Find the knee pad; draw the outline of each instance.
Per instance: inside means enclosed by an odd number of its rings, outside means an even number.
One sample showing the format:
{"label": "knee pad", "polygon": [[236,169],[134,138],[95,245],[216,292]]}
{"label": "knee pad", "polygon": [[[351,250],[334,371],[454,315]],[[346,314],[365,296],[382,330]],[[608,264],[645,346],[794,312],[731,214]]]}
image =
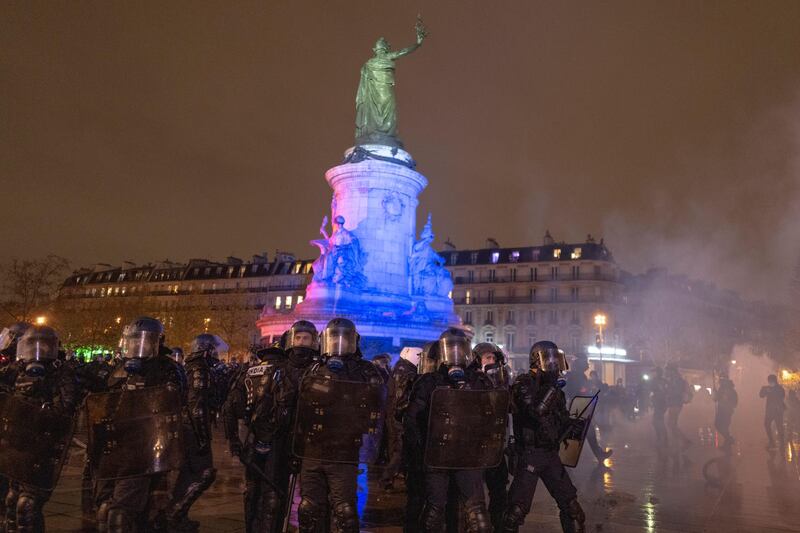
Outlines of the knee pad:
{"label": "knee pad", "polygon": [[323,508],[315,502],[310,499],[303,497],[298,507],[298,517],[299,527],[301,532],[314,532],[318,526],[318,524],[323,524],[325,517]]}
{"label": "knee pad", "polygon": [[333,507],[333,514],[338,529],[344,533],[358,533],[358,521],[355,509],[349,502],[340,502]]}
{"label": "knee pad", "polygon": [[96,515],[98,531],[100,533],[106,533],[108,530],[108,517],[110,505],[110,501],[103,501],[98,507]]}
{"label": "knee pad", "polygon": [[444,508],[433,504],[428,503],[425,506],[422,513],[422,521],[423,530],[427,533],[438,533],[441,531],[444,524]]}
{"label": "knee pad", "polygon": [[36,498],[32,495],[24,492],[19,495],[16,504],[16,520],[18,531],[32,531],[35,526],[36,520]]}
{"label": "knee pad", "polygon": [[478,503],[480,504],[470,506],[466,509],[467,527],[467,533],[492,533],[492,526],[484,503]]}
{"label": "knee pad", "polygon": [[506,510],[503,523],[503,531],[507,533],[516,533],[518,529],[524,522],[527,513],[518,505],[512,505]]}

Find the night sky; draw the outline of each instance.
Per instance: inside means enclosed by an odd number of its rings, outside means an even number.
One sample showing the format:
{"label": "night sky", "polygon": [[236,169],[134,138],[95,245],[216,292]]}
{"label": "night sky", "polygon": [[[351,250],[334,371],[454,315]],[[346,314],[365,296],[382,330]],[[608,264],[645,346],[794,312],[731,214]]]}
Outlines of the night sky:
{"label": "night sky", "polygon": [[0,8],[0,177],[4,202],[0,211],[0,259],[61,254],[77,266],[106,262],[239,256],[281,248],[312,259],[317,253],[307,242],[314,238],[331,199],[323,174],[353,141],[355,95],[361,66],[382,34],[397,48],[413,43],[415,17],[420,11],[431,34],[422,48],[397,63],[400,135],[431,184],[421,196],[418,221],[431,211],[439,243],[448,237],[460,248],[481,247],[489,235],[505,246],[539,244],[547,227],[557,240],[582,241],[588,232],[604,238],[623,267],[636,272],[655,264],[737,288],[750,298],[781,298],[800,250],[800,2],[530,2],[370,2],[4,2]]}

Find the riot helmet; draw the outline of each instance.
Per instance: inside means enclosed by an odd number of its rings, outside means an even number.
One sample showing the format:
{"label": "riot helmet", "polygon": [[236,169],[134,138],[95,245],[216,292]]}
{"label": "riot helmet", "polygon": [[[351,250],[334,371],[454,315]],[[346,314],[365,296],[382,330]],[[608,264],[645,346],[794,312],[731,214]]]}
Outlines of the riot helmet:
{"label": "riot helmet", "polygon": [[53,361],[58,358],[59,344],[59,340],[56,333],[52,328],[45,326],[30,326],[17,342],[17,349],[16,356],[18,360],[29,363],[33,362],[48,361]]}
{"label": "riot helmet", "polygon": [[377,368],[388,375],[391,370],[391,356],[387,353],[382,353],[373,357],[372,362]]}
{"label": "riot helmet", "polygon": [[218,358],[220,353],[224,353],[229,350],[229,346],[222,338],[215,334],[203,333],[194,338],[190,346],[190,354],[204,353],[210,357],[214,358]]}
{"label": "riot helmet", "polygon": [[0,333],[0,354],[5,355],[10,357],[16,355],[16,344],[26,331],[32,327],[31,323],[23,322],[18,322],[8,327],[4,328]]}
{"label": "riot helmet", "polygon": [[330,358],[337,357],[341,358],[356,355],[359,351],[359,341],[360,337],[353,322],[345,318],[334,318],[327,324],[325,329],[322,334],[321,343],[321,351],[322,355]]}
{"label": "riot helmet", "polygon": [[416,367],[418,367],[420,363],[421,357],[422,352],[423,354],[423,348],[415,347],[406,347],[401,350],[400,354],[400,358],[407,361]]}
{"label": "riot helmet", "polygon": [[148,317],[140,317],[124,327],[120,345],[122,358],[127,359],[145,359],[155,357],[160,354],[164,338],[164,330],[163,326],[159,320]]}
{"label": "riot helmet", "polygon": [[294,323],[288,331],[286,340],[285,349],[297,348],[300,347],[315,350],[319,349],[319,334],[314,324],[309,321],[301,320]]}
{"label": "riot helmet", "polygon": [[564,351],[559,349],[556,344],[550,341],[539,341],[532,346],[530,353],[530,368],[558,374],[565,372],[569,369]]}
{"label": "riot helmet", "polygon": [[418,373],[421,374],[431,373],[437,371],[440,365],[439,346],[439,342],[428,342],[423,347],[422,351],[419,356]]}
{"label": "riot helmet", "polygon": [[465,369],[471,356],[471,344],[469,339],[463,331],[455,328],[450,328],[442,333],[438,342],[441,359],[441,363],[448,368],[448,375],[453,379],[457,381],[463,380],[465,376]]}
{"label": "riot helmet", "polygon": [[[489,342],[483,342],[476,345],[472,351],[476,364],[485,371],[487,366],[491,364],[502,366],[505,364],[505,357],[501,349],[496,344]],[[483,359],[489,355],[494,355],[494,362],[492,363],[491,362],[484,364]]]}

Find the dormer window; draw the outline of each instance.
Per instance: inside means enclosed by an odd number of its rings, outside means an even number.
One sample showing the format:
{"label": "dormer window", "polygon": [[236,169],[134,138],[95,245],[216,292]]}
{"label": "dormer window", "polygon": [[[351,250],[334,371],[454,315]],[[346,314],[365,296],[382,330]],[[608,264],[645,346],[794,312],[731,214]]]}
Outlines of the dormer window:
{"label": "dormer window", "polygon": [[500,257],[500,253],[498,252],[492,252],[491,257],[491,262],[494,264],[498,263]]}
{"label": "dormer window", "polygon": [[560,259],[561,255],[561,249],[559,248],[557,248],[553,250],[553,258],[556,259]]}
{"label": "dormer window", "polygon": [[580,247],[575,247],[572,252],[571,255],[571,259],[579,259],[581,258],[582,250]]}
{"label": "dormer window", "polygon": [[510,254],[509,258],[510,262],[517,262],[519,261],[520,253],[519,251],[512,251]]}

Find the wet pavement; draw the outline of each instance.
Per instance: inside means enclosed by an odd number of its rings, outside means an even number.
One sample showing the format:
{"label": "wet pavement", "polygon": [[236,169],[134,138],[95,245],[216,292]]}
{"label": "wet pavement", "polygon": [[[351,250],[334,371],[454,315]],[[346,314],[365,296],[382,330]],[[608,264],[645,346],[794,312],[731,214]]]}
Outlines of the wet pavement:
{"label": "wet pavement", "polygon": [[[588,532],[748,532],[777,532],[800,531],[800,465],[797,434],[793,442],[780,451],[768,451],[761,423],[747,425],[734,419],[733,433],[739,439],[730,454],[723,453],[715,444],[716,436],[710,425],[714,413],[710,400],[697,399],[683,410],[681,427],[694,443],[680,453],[657,454],[653,445],[653,432],[649,416],[633,422],[618,421],[612,433],[600,432],[601,442],[615,450],[604,466],[598,466],[587,447],[578,468],[569,471],[579,490],[579,498],[586,512]],[[241,466],[224,451],[218,434],[215,458],[219,471],[216,483],[194,507],[191,517],[201,522],[203,532],[244,531],[241,496],[243,487]],[[81,527],[79,488],[83,453],[76,448],[57,488],[46,508],[48,532],[79,531]],[[364,518],[363,531],[398,532],[404,497],[401,491],[388,493],[373,489],[361,491],[359,506]],[[522,532],[560,532],[557,509],[541,484]],[[362,489],[373,486],[364,474],[360,480]]]}

